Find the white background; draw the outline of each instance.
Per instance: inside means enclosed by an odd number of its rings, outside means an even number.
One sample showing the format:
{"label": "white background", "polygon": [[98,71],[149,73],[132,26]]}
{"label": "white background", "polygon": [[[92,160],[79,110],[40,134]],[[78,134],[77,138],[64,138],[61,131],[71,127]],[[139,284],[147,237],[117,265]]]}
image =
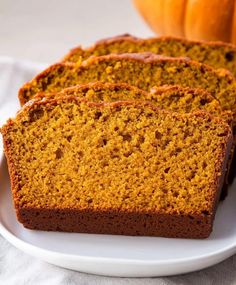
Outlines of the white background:
{"label": "white background", "polygon": [[0,55],[5,55],[14,57],[18,59],[24,59],[50,63],[56,61],[60,58],[71,48],[78,45],[88,46],[98,39],[128,32],[137,36],[146,37],[153,34],[136,11],[131,0],[31,0],[0,0]]}

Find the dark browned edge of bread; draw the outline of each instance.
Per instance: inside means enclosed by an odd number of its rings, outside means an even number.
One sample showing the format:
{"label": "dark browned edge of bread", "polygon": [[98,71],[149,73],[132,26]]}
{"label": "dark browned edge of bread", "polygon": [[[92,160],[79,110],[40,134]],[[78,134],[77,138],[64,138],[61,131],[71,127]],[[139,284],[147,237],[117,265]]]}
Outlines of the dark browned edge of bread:
{"label": "dark browned edge of bread", "polygon": [[222,42],[223,41],[211,41],[191,40],[180,37],[174,36],[165,36],[155,37],[145,38],[141,38],[128,34],[121,34],[123,35],[118,35],[113,37],[105,38],[98,41],[90,47],[84,48],[82,46],[78,46],[71,49],[68,54],[65,55],[62,59],[63,62],[66,62],[68,58],[72,56],[74,54],[79,50],[86,52],[86,51],[93,52],[96,48],[98,46],[102,44],[119,43],[123,42],[142,43],[153,41],[153,42],[158,41],[175,40],[186,44],[202,46],[207,45],[207,46],[216,47],[222,46],[231,49],[231,51],[235,53],[236,55],[236,47],[234,44]]}
{"label": "dark browned edge of bread", "polygon": [[[4,141],[4,149],[7,159],[10,174],[12,191],[18,220],[27,228],[40,230],[74,232],[100,234],[135,235],[186,238],[207,238],[210,234],[212,230],[214,217],[218,203],[226,169],[227,157],[230,152],[232,141],[232,135],[229,126],[221,120],[203,112],[197,112],[184,116],[207,116],[207,118],[217,120],[219,123],[224,125],[228,135],[226,139],[216,166],[216,174],[214,182],[212,186],[215,196],[213,199],[213,207],[211,213],[192,216],[186,215],[175,215],[141,212],[138,213],[112,210],[108,211],[77,210],[72,208],[60,209],[40,208],[42,209],[20,207],[15,194],[20,188],[19,177],[12,158],[11,142],[4,139],[6,133],[9,127],[14,123],[9,119],[7,123],[1,130]],[[72,101],[76,104],[83,102],[92,107],[101,108],[107,107],[116,108],[123,106],[149,107],[157,112],[160,111],[160,109],[146,102],[144,103],[132,101],[127,101],[111,103],[100,103],[88,102],[83,99],[79,99],[72,96],[68,96],[42,101],[32,100],[25,105],[20,112],[24,112],[41,104],[46,104],[49,108],[58,104],[64,100],[68,101]],[[183,115],[172,113],[179,118]],[[161,112],[171,113],[168,111],[161,110]],[[216,175],[221,172],[221,176]]]}

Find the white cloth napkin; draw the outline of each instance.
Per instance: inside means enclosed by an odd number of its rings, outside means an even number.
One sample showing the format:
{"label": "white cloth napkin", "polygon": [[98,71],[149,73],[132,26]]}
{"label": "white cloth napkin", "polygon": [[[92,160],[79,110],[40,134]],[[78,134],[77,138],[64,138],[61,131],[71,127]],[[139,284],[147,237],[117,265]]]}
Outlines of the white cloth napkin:
{"label": "white cloth napkin", "polygon": [[[219,285],[223,284],[227,285],[236,284],[236,255],[221,263],[213,267],[197,272],[173,277],[153,278],[115,278],[91,275],[64,269],[45,263],[22,252],[12,246],[0,236],[0,284],[7,285],[43,285],[47,284],[54,285],[73,285],[77,284],[86,285],[127,285],[148,285],[165,284],[172,285],[176,284],[180,285],[198,285],[202,284],[211,285]],[[45,64],[41,64],[26,62],[16,61],[10,58],[4,57],[0,57],[0,126],[10,117],[14,117],[15,113],[20,107],[17,98],[17,91],[23,83],[31,79],[34,75],[45,67]],[[2,144],[0,140],[0,152]]]}

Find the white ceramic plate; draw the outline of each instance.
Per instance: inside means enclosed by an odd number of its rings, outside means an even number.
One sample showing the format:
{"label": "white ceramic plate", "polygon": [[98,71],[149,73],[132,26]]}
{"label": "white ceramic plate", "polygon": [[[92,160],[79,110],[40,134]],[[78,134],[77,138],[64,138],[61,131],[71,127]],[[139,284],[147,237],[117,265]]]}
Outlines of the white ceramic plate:
{"label": "white ceramic plate", "polygon": [[173,275],[202,269],[217,263],[232,255],[236,252],[236,188],[236,184],[230,188],[230,194],[227,198],[219,207],[214,226],[214,230],[209,239],[203,240],[169,239],[165,238],[143,237],[136,237],[66,233],[48,232],[27,230],[17,221],[12,203],[9,180],[5,158],[1,158],[0,179],[1,183],[0,194],[0,233],[11,243],[16,247],[31,255],[39,258],[52,264],[71,269],[89,273],[112,276],[129,277],[145,277],[169,275]]}

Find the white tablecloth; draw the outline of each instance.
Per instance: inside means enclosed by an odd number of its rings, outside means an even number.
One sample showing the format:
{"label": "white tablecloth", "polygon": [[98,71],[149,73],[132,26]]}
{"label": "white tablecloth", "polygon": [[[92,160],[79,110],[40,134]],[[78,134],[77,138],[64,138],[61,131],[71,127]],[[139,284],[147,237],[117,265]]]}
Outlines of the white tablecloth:
{"label": "white tablecloth", "polygon": [[[12,246],[0,236],[0,284],[7,285],[32,285],[30,284],[39,285],[49,284],[52,285],[69,285],[80,284],[89,285],[110,284],[114,285],[119,284],[131,285],[162,284],[167,284],[172,285],[176,284],[183,285],[188,284],[195,285],[204,284],[208,285],[226,284],[224,285],[236,284],[236,256],[232,257],[218,265],[201,271],[184,275],[173,277],[135,279],[137,278],[112,278],[85,274],[64,269],[45,263],[37,259],[25,254]],[[0,57],[0,126],[4,123],[7,118],[14,115],[19,106],[17,98],[17,90],[24,82],[32,78],[33,75],[46,65],[27,62],[16,61],[10,58],[4,57]]]}

